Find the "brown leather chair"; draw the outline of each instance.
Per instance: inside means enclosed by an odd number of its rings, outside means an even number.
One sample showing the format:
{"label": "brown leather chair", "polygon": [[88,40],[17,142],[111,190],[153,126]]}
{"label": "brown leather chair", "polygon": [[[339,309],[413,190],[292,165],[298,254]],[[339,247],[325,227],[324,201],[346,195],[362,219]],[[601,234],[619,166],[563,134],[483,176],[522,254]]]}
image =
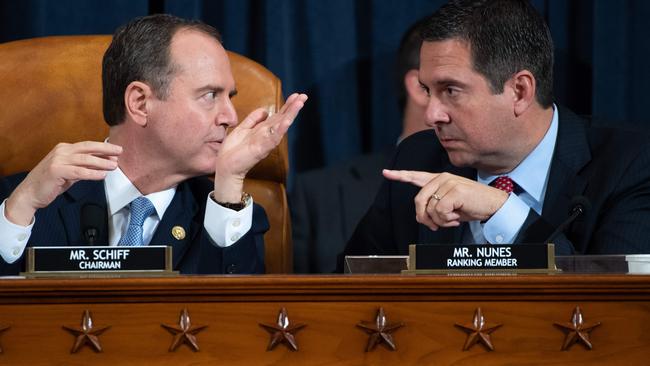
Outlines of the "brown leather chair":
{"label": "brown leather chair", "polygon": [[[7,175],[32,169],[58,142],[74,142],[86,140],[102,141],[108,135],[108,127],[102,117],[101,74],[101,62],[103,54],[111,39],[108,35],[93,36],[64,36],[37,38],[0,44],[0,174]],[[266,273],[288,273],[292,271],[292,252],[290,222],[285,190],[288,167],[286,136],[280,146],[250,172],[245,183],[245,188],[266,211],[270,222],[271,228],[265,236],[266,246]],[[232,99],[240,119],[256,108],[262,107],[272,111],[277,111],[283,101],[280,80],[263,66],[243,56],[229,52],[232,68],[239,95]]]}

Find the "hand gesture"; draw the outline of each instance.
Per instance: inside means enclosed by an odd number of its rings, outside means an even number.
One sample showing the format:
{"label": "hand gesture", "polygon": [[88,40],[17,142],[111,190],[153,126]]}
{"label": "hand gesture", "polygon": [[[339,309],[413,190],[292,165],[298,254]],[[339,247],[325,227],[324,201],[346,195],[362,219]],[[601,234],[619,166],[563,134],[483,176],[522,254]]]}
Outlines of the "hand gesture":
{"label": "hand gesture", "polygon": [[47,206],[57,197],[68,189],[76,182],[82,180],[103,180],[108,172],[116,169],[118,165],[117,160],[122,151],[122,147],[108,143],[87,141],[73,144],[60,143],[46,155],[16,188],[6,201],[5,212],[7,219],[16,224],[26,226],[31,222],[36,210]]}
{"label": "hand gesture", "polygon": [[215,187],[214,198],[220,202],[236,202],[240,200],[243,187],[243,180],[250,169],[263,159],[278,145],[298,114],[307,99],[307,95],[295,93],[288,97],[286,102],[277,113],[271,115],[263,109],[257,109],[250,114],[229,133],[218,152],[215,173]]}
{"label": "hand gesture", "polygon": [[422,188],[415,197],[416,221],[435,231],[441,227],[452,227],[459,226],[461,222],[478,220],[483,221],[488,220],[497,210],[501,208],[508,198],[508,193],[493,187],[462,177],[447,173],[432,173],[416,171],[389,170],[385,169],[383,174],[387,179],[409,183]]}

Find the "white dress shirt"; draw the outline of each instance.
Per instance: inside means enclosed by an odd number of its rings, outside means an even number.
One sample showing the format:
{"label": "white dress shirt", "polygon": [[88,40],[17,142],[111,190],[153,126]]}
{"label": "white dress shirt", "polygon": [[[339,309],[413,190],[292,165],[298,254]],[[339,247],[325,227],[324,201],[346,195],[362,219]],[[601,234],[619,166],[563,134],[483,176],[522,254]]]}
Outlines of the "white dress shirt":
{"label": "white dress shirt", "polygon": [[[253,203],[251,198],[242,210],[238,211],[226,208],[218,204],[208,194],[204,221],[204,226],[213,244],[220,247],[227,247],[233,244],[249,231],[252,225]],[[142,195],[121,170],[117,168],[116,170],[109,172],[104,180],[109,221],[108,226],[109,245],[116,246],[127,229],[130,215],[130,201]],[[8,263],[13,263],[22,255],[31,234],[35,219],[27,226],[16,225],[8,220],[5,215],[5,201],[0,206],[0,237],[4,239],[0,240],[0,255]],[[166,190],[145,195],[155,207],[155,213],[147,218],[143,225],[143,243],[149,244],[160,221],[176,193],[176,186]],[[36,246],[51,244],[53,243],[32,243]]]}

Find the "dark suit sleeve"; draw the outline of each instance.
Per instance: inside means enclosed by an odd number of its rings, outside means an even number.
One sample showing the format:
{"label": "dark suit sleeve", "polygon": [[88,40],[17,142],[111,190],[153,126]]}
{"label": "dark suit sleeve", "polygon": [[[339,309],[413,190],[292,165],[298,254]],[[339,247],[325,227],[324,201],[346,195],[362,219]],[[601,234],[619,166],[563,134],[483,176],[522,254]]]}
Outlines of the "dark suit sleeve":
{"label": "dark suit sleeve", "polygon": [[261,274],[265,272],[264,261],[264,240],[263,236],[269,228],[268,220],[264,210],[261,206],[255,204],[253,210],[253,222],[250,230],[236,242],[230,246],[222,248],[213,243],[204,227],[202,230],[200,246],[201,250],[198,266],[197,273],[202,274]]}
{"label": "dark suit sleeve", "polygon": [[289,197],[289,204],[291,209],[292,225],[292,233],[294,257],[294,272],[299,273],[310,273],[310,249],[312,246],[312,224],[310,218],[308,199],[302,180],[301,175],[297,175],[294,181],[293,188]]}
{"label": "dark suit sleeve", "polygon": [[[416,241],[418,237],[418,224],[415,220],[415,209],[413,199],[419,189],[415,186],[407,183],[395,182],[384,179],[373,203],[359,223],[343,251],[337,258],[337,272],[344,272],[344,256],[349,255],[393,255],[404,254],[408,244]],[[393,169],[432,171],[438,162],[440,155],[435,153],[437,148],[433,144],[436,140],[432,131],[424,131],[409,137],[398,146],[387,166]],[[433,152],[430,154],[423,154],[422,151]]]}

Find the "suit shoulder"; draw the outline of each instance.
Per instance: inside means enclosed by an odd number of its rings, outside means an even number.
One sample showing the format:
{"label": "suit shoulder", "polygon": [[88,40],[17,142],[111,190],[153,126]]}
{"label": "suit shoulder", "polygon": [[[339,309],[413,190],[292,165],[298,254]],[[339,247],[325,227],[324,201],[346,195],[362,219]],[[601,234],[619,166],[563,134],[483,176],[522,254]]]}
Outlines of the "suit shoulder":
{"label": "suit shoulder", "polygon": [[614,156],[614,154],[623,158],[632,158],[643,152],[648,152],[650,149],[650,133],[642,130],[627,129],[593,126],[588,128],[588,132],[592,153],[596,155]]}
{"label": "suit shoulder", "polygon": [[392,169],[411,170],[429,171],[432,169],[438,169],[449,164],[447,153],[439,142],[438,138],[433,130],[425,130],[412,135],[407,138],[400,143],[394,153],[390,165]]}

